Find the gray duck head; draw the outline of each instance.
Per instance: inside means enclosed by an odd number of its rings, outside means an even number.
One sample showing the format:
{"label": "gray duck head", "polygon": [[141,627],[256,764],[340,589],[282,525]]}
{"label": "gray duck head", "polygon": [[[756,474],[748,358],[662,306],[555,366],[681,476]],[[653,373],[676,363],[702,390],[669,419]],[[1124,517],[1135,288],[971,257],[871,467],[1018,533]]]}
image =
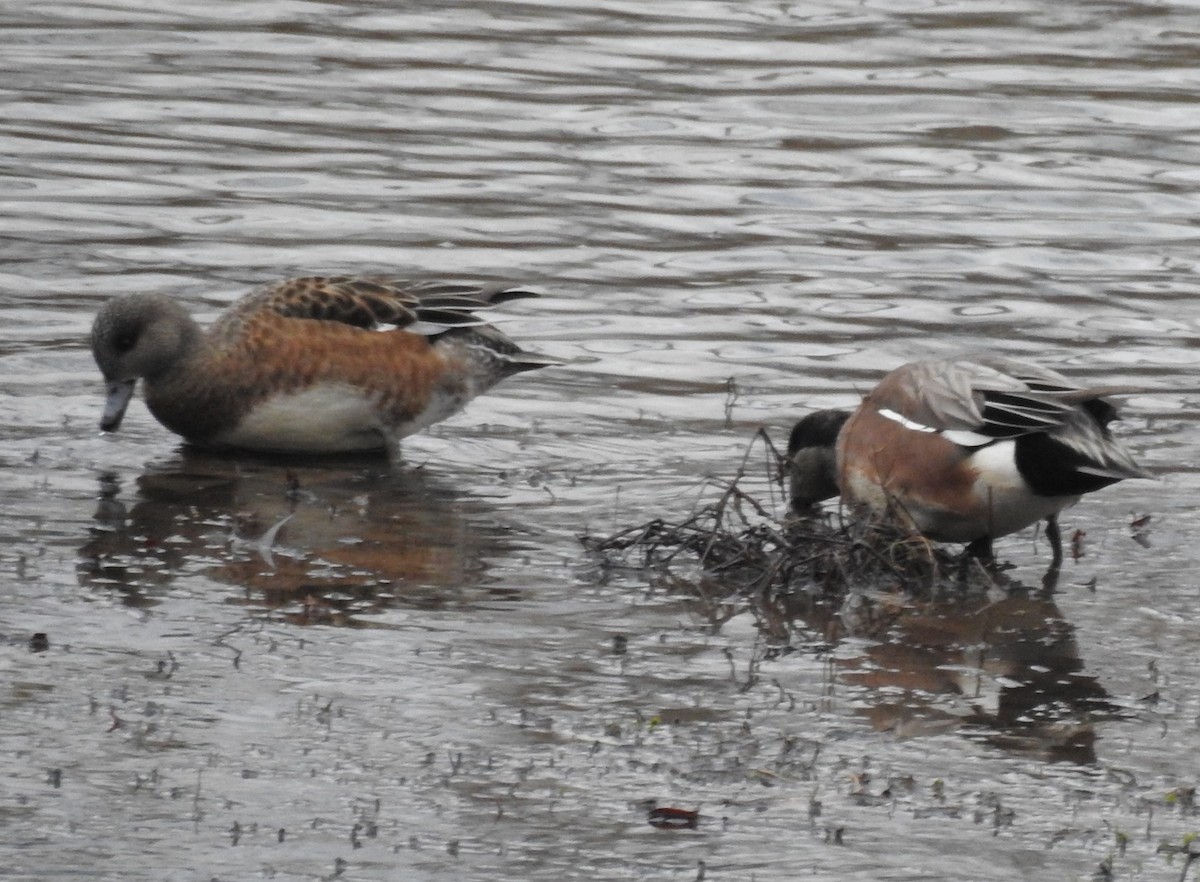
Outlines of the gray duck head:
{"label": "gray duck head", "polygon": [[119,427],[139,377],[153,382],[181,364],[200,342],[201,331],[189,314],[175,301],[163,295],[138,293],[120,296],[106,303],[97,315],[92,328],[91,341],[93,356],[106,382],[106,403],[100,426],[103,431],[114,431]]}

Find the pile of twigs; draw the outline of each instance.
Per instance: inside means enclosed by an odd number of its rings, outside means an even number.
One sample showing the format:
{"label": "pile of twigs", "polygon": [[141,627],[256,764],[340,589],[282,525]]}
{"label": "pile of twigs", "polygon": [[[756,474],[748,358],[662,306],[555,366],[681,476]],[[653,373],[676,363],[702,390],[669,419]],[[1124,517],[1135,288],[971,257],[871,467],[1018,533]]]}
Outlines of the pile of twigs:
{"label": "pile of twigs", "polygon": [[[800,592],[836,597],[852,589],[924,592],[951,584],[960,585],[987,576],[973,560],[952,554],[880,520],[843,518],[841,511],[797,513],[780,502],[789,464],[760,429],[732,479],[715,483],[720,495],[677,522],[660,518],[604,536],[584,535],[583,544],[609,566],[639,566],[672,573],[682,564],[741,593],[767,599]],[[782,488],[768,500],[761,500],[743,488],[753,447],[760,440],[766,445],[768,486]],[[641,560],[629,560],[635,551]]]}

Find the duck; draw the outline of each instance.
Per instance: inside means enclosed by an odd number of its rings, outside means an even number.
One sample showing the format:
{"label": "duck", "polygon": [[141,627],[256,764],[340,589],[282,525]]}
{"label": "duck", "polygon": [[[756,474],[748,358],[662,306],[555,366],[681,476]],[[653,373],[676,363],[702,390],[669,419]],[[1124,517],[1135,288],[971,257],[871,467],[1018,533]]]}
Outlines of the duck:
{"label": "duck", "polygon": [[91,351],[105,383],[106,397],[100,424],[102,432],[117,432],[140,379],[147,408],[162,425],[195,447],[279,454],[320,454],[382,452],[399,459],[399,441],[460,411],[470,400],[510,376],[560,362],[522,349],[479,314],[509,301],[538,295],[527,288],[365,276],[304,276],[264,285],[238,300],[204,330],[178,301],[159,293],[125,293],[106,302],[97,313],[91,332]]}
{"label": "duck", "polygon": [[1027,361],[989,353],[970,353],[945,358],[907,363],[886,374],[853,411],[829,410],[812,412],[794,426],[788,443],[793,507],[800,512],[839,494],[853,509],[894,519],[899,525],[936,542],[965,543],[969,554],[992,561],[992,541],[1044,520],[1056,564],[1063,558],[1057,515],[1084,496],[1125,479],[1153,477],[1112,434],[1109,427],[1119,414],[1109,397],[1139,391],[1128,386],[1082,386],[1055,371]]}
{"label": "duck", "polygon": [[838,409],[824,409],[808,414],[795,423],[789,435],[786,460],[790,486],[789,495],[793,509],[800,513],[810,510],[820,502],[839,496],[836,444],[841,430],[851,415],[851,411]]}

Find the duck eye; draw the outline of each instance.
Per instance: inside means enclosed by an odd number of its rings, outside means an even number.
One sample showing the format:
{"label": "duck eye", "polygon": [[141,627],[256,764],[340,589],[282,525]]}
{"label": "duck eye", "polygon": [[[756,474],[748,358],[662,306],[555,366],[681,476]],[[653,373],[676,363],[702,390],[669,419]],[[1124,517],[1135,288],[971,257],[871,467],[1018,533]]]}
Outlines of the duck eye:
{"label": "duck eye", "polygon": [[133,348],[137,342],[138,337],[136,333],[132,331],[123,331],[114,336],[112,343],[113,347],[117,352],[122,353],[127,352]]}

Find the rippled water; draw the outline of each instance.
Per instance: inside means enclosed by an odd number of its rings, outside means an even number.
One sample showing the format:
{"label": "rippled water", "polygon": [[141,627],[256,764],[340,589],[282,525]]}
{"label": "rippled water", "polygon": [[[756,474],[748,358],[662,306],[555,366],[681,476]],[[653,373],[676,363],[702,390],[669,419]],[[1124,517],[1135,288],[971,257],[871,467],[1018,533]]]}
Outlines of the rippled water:
{"label": "rippled water", "polygon": [[[1108,859],[1117,879],[1176,879],[1180,866],[1155,850],[1195,831],[1200,673],[1196,603],[1195,278],[1200,10],[1186,3],[495,3],[231,2],[186,9],[132,2],[9,4],[0,14],[2,192],[0,504],[0,842],[6,879],[171,879],[1087,879]],[[1150,387],[1128,401],[1122,435],[1163,482],[1129,482],[1087,500],[1063,519],[1088,537],[1052,599],[1017,593],[897,611],[866,597],[858,608],[790,610],[783,635],[729,594],[588,560],[576,537],[686,513],[713,492],[705,479],[732,475],[758,426],[777,438],[808,408],[847,405],[885,369],[909,359],[979,345],[1038,359],[1083,378]],[[569,365],[518,378],[407,447],[407,466],[214,458],[186,451],[137,404],[118,436],[99,437],[100,385],[84,340],[98,304],[122,290],[166,291],[207,319],[254,283],[300,273],[354,271],[535,283],[547,296],[504,310],[506,332]],[[697,830],[658,831],[647,824],[648,801],[702,812]],[[999,546],[1033,585],[1046,548],[1018,536]],[[1130,539],[1130,519],[1152,514],[1148,549]],[[290,514],[271,548],[260,537]]]}

